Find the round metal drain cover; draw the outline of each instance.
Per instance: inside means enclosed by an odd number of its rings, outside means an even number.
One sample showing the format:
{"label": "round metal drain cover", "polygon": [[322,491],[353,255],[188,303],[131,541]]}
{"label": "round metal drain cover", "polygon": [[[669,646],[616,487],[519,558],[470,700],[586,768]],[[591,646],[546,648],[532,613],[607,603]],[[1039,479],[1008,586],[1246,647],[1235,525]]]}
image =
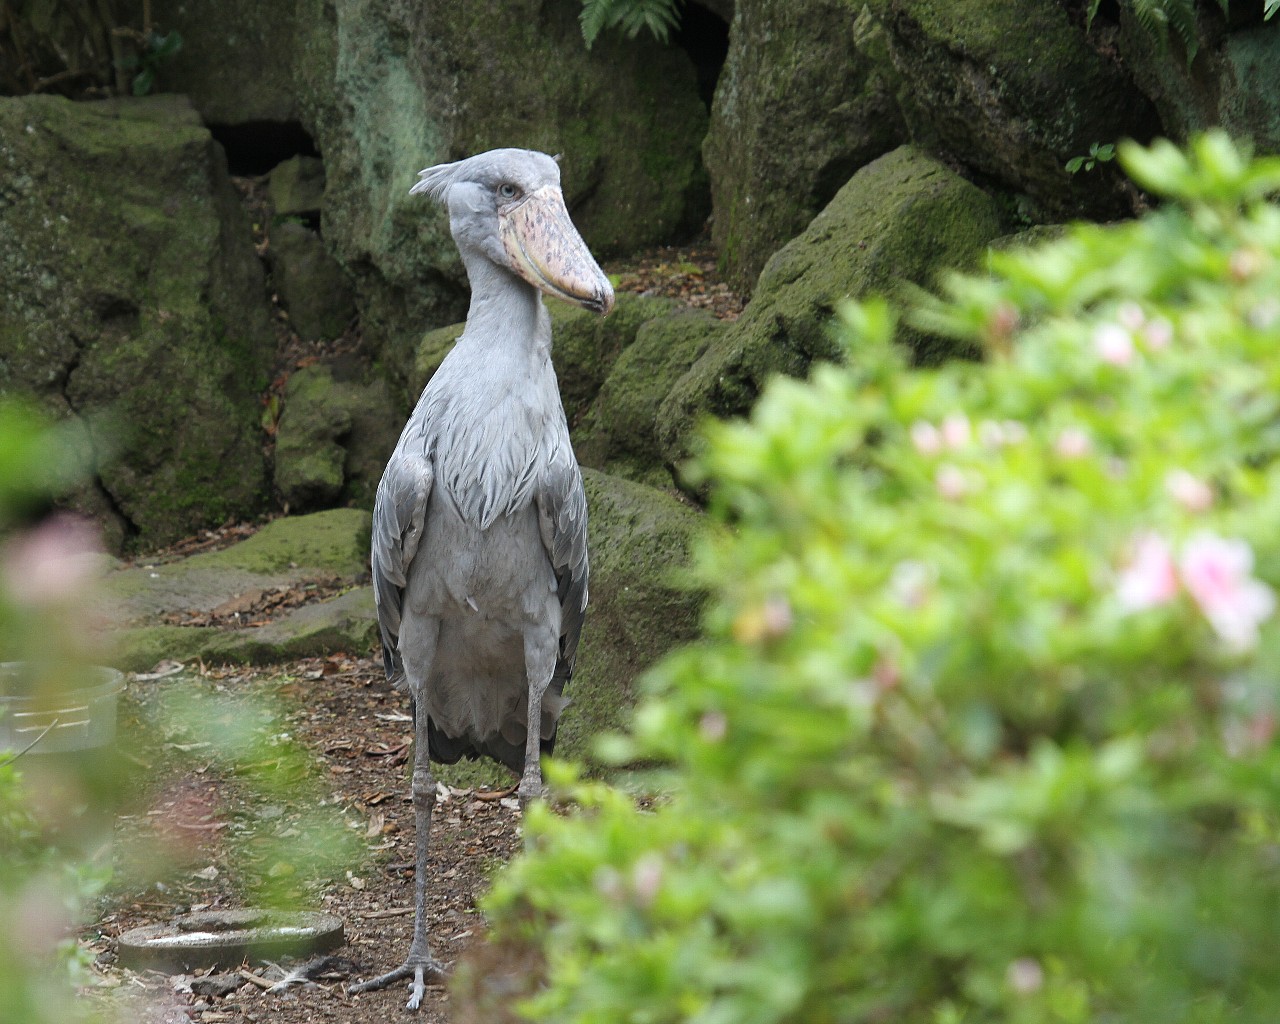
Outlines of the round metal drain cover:
{"label": "round metal drain cover", "polygon": [[121,935],[118,940],[119,966],[184,972],[216,965],[232,966],[246,959],[259,960],[331,951],[344,943],[344,922],[334,915],[318,912],[241,909],[187,914],[168,923],[135,928]]}

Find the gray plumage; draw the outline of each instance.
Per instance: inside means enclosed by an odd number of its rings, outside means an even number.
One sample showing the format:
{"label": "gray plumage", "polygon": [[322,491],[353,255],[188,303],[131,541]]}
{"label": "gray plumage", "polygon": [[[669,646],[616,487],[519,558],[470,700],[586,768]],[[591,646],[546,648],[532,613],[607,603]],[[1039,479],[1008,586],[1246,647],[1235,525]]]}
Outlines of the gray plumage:
{"label": "gray plumage", "polygon": [[544,154],[508,148],[425,170],[412,190],[443,200],[473,289],[466,329],[426,387],[388,463],[377,494],[373,519],[372,572],[387,676],[412,695],[415,723],[414,799],[418,834],[415,934],[409,958],[399,970],[352,988],[361,992],[413,974],[411,1009],[421,1001],[424,976],[443,970],[429,953],[423,919],[427,840],[435,789],[428,760],[452,763],[463,757],[489,756],[521,774],[519,792],[524,801],[541,794],[540,755],[552,749],[583,625],[588,595],[587,510],[581,475],[573,453],[551,357],[551,330],[542,291],[606,314],[613,305],[612,289],[569,220],[559,188],[559,166]]}

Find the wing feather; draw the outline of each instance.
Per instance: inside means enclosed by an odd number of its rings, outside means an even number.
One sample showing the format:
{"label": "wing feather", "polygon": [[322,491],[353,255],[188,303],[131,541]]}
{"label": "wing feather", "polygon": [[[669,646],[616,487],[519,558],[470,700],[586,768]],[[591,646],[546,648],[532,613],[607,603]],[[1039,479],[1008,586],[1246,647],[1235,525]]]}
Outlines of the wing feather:
{"label": "wing feather", "polygon": [[563,684],[571,678],[588,599],[589,563],[587,545],[587,508],[581,473],[567,443],[555,450],[534,492],[534,499],[538,509],[541,539],[554,568],[561,613],[560,651],[554,677]]}
{"label": "wing feather", "polygon": [[409,567],[415,556],[423,534],[427,504],[434,478],[431,462],[421,454],[397,450],[389,461],[376,493],[372,525],[371,563],[375,601],[382,641],[384,664],[387,677],[394,685],[402,685],[404,670],[398,648],[404,590],[407,584]]}

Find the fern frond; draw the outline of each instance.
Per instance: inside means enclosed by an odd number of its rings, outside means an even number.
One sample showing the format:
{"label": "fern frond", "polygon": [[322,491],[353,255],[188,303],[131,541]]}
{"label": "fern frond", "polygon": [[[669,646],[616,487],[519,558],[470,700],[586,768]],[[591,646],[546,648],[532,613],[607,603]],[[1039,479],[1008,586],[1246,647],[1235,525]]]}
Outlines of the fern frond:
{"label": "fern frond", "polygon": [[589,50],[601,31],[617,20],[617,0],[582,0],[582,10],[579,17],[581,28],[586,45]]}
{"label": "fern frond", "polygon": [[[1169,33],[1171,28],[1183,46],[1188,64],[1194,60],[1199,48],[1198,28],[1195,13],[1195,0],[1123,0],[1142,29],[1158,43],[1162,54],[1167,51]],[[1224,7],[1228,0],[1218,0]]]}
{"label": "fern frond", "polygon": [[1199,46],[1198,29],[1195,11],[1195,0],[1164,0],[1168,22],[1183,44],[1188,65],[1194,61]]}
{"label": "fern frond", "polygon": [[603,29],[617,28],[624,32],[628,38],[634,39],[645,28],[658,40],[665,43],[669,39],[670,31],[679,24],[678,6],[681,0],[582,0],[583,9],[579,17],[585,42],[589,48]]}

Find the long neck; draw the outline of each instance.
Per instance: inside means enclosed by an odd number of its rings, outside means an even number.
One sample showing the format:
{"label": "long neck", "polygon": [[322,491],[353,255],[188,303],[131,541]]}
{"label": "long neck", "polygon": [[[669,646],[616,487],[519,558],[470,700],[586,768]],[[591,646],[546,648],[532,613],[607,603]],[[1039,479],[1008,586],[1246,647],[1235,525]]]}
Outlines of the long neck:
{"label": "long neck", "polygon": [[520,278],[481,256],[464,257],[471,288],[471,297],[466,329],[467,337],[487,340],[490,344],[498,338],[506,346],[531,353],[550,353],[550,323],[539,291]]}

